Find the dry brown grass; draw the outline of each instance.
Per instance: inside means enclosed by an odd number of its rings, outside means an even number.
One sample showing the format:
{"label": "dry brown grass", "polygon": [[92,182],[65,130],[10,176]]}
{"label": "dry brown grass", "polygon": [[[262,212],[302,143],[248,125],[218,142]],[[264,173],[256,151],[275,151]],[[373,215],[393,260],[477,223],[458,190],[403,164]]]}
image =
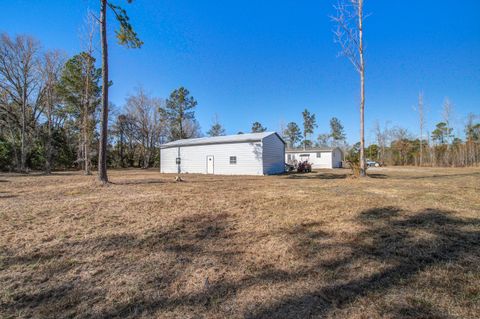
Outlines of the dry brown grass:
{"label": "dry brown grass", "polygon": [[347,178],[348,170],[324,171],[310,174],[266,177],[231,177],[186,175],[184,183],[174,183],[172,175],[161,175],[155,171],[124,170],[110,172],[113,184],[103,188],[95,182],[95,178],[73,173],[57,173],[52,176],[24,176],[0,174],[0,317],[106,318],[110,317],[199,318],[480,318],[480,169],[409,169],[383,168],[369,171],[371,177],[363,180]]}

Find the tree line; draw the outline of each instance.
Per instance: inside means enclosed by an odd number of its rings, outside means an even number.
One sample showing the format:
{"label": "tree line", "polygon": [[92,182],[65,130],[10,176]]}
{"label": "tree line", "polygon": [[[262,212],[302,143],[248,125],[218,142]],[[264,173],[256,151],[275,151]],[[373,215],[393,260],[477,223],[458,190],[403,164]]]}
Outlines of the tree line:
{"label": "tree line", "polygon": [[[11,37],[6,34],[0,34],[0,170],[24,172],[31,170],[43,170],[48,174],[53,169],[82,168],[86,174],[91,174],[91,167],[98,167],[98,154],[101,133],[102,73],[101,68],[96,67],[96,60],[89,51],[81,52],[68,59],[60,50],[43,51],[39,42],[30,36],[21,36]],[[107,150],[107,166],[114,167],[138,166],[146,168],[153,165],[158,158],[158,148],[160,143],[176,139],[197,137],[201,135],[199,123],[195,120],[194,112],[197,102],[186,88],[181,87],[173,91],[167,99],[153,97],[142,88],[136,89],[134,93],[128,96],[122,109],[117,109],[111,103],[109,113],[117,116],[109,119]]]}
{"label": "tree line", "polygon": [[407,130],[399,126],[390,127],[386,125],[382,128],[378,121],[374,126],[373,131],[375,138],[375,142],[369,145],[366,151],[367,157],[378,162],[389,165],[407,165],[443,167],[452,166],[460,167],[467,166],[478,166],[480,162],[480,116],[472,113],[467,114],[462,130],[455,130],[453,123],[453,103],[446,97],[442,109],[442,120],[435,125],[430,132],[425,126],[425,117],[423,97],[423,93],[420,93],[416,110],[418,114],[419,134],[416,136]]}
{"label": "tree line", "polygon": [[[109,85],[107,14],[111,12],[119,26],[115,33],[119,44],[128,48],[140,48],[143,44],[135,32],[125,9],[107,0],[100,0],[99,16],[90,15],[92,30],[96,21],[100,24],[101,70],[95,69],[92,51],[93,31],[89,32],[89,49],[75,57],[78,61],[71,61],[71,68],[82,68],[76,79],[65,78],[62,72],[66,72],[62,57],[56,52],[39,53],[39,43],[30,37],[18,37],[12,41],[7,34],[2,34],[2,68],[0,72],[1,87],[0,132],[0,168],[21,171],[42,166],[48,174],[53,165],[67,167],[71,162],[80,163],[88,175],[93,161],[91,143],[98,143],[98,166],[99,180],[108,184],[107,165],[115,162],[124,167],[126,158],[132,164],[132,154],[140,153],[143,167],[150,166],[152,150],[163,132],[155,125],[145,125],[141,113],[145,112],[156,118],[164,117],[163,123],[170,123],[170,137],[192,136],[199,126],[193,119],[193,111],[183,110],[184,101],[178,96],[177,114],[173,115],[169,104],[173,97],[166,101],[166,109],[157,107],[155,111],[130,106],[130,112],[141,114],[123,114],[118,117],[115,127],[120,139],[118,155],[116,160],[109,159],[109,120]],[[343,0],[336,7],[338,15],[332,20],[337,24],[336,39],[342,49],[342,54],[349,58],[360,75],[361,84],[360,157],[362,177],[364,174],[364,70],[362,25],[363,19],[363,0]],[[302,114],[304,119],[303,148],[312,147],[310,137],[316,125],[315,117],[306,110]],[[225,130],[217,121],[208,132],[212,136],[224,134]],[[294,122],[289,124],[290,137],[296,140]],[[136,151],[132,143],[125,143],[124,139],[141,144],[141,152]],[[263,127],[257,121],[252,128],[253,132],[261,131]],[[153,100],[146,104],[159,104]],[[58,77],[62,77],[62,83],[58,83]],[[141,134],[131,132],[139,129]],[[96,99],[100,100],[98,109]],[[99,133],[97,138],[97,123]],[[140,96],[145,92],[138,92]]]}
{"label": "tree line", "polygon": [[[43,51],[38,41],[28,36],[11,37],[3,33],[0,37],[0,169],[10,171],[44,170],[48,174],[53,169],[83,169],[86,174],[91,174],[92,167],[98,167],[98,152],[100,140],[102,73],[89,49],[68,58],[58,50]],[[107,167],[139,167],[146,168],[158,165],[160,144],[174,140],[203,136],[195,115],[197,101],[184,86],[176,89],[165,99],[153,96],[140,87],[126,98],[124,105],[119,109],[110,104],[110,114],[106,157]],[[375,142],[365,149],[366,158],[390,165],[463,166],[478,165],[480,158],[480,117],[469,113],[464,129],[464,140],[460,138],[461,133],[454,130],[452,123],[453,104],[447,99],[443,106],[443,118],[430,132],[425,125],[423,99],[424,94],[420,94],[417,108],[420,136],[415,135],[400,127],[382,127],[377,123],[374,128]],[[317,116],[306,108],[302,113],[303,123],[290,122],[279,130],[289,148],[340,147],[346,152],[358,152],[359,145],[348,146],[344,126],[338,118],[334,117],[330,119],[328,132],[320,133],[316,138],[312,138],[317,124]],[[225,135],[226,130],[216,116],[206,135],[211,136]],[[251,132],[263,132],[267,130],[259,121],[252,123]]]}
{"label": "tree line", "polygon": [[[111,11],[119,26],[115,32],[119,44],[132,48],[140,48],[143,43],[137,36],[124,9],[106,0],[100,0],[99,17],[89,16],[84,50],[69,58],[59,50],[43,50],[39,42],[30,36],[11,37],[7,34],[0,34],[0,170],[25,172],[32,169],[49,172],[53,169],[82,168],[86,174],[91,174],[92,167],[98,167],[100,181],[108,182],[106,167],[127,167],[134,166],[146,168],[155,165],[158,160],[158,148],[161,143],[179,139],[198,137],[202,135],[199,125],[195,118],[197,102],[186,88],[181,87],[175,90],[165,99],[155,97],[139,87],[127,99],[122,109],[116,109],[108,100],[108,89],[113,84],[108,78],[107,12]],[[322,133],[315,140],[312,136],[317,125],[315,115],[306,109],[302,113],[303,125],[292,122],[279,129],[289,148],[340,147],[356,156],[360,164],[361,175],[364,175],[365,156],[386,164],[405,165],[459,166],[478,165],[480,158],[479,136],[480,124],[476,115],[470,114],[464,129],[466,138],[461,140],[459,132],[455,132],[451,124],[452,104],[446,99],[443,111],[444,119],[436,125],[432,132],[426,132],[423,105],[423,94],[419,95],[418,109],[420,134],[419,138],[399,127],[381,129],[379,124],[375,128],[376,141],[366,149],[364,143],[365,68],[363,54],[363,0],[343,0],[336,7],[337,15],[332,18],[338,28],[334,31],[336,42],[341,46],[341,55],[348,57],[360,77],[360,142],[350,147],[346,144],[346,137],[342,123],[335,117],[330,120],[330,131]],[[100,23],[101,53],[101,68],[97,67],[93,46],[96,23]],[[216,118],[207,132],[209,136],[225,135],[225,129]],[[259,122],[253,122],[251,132],[263,132],[268,129]]]}
{"label": "tree line", "polygon": [[[135,161],[133,154],[141,154],[137,162],[148,168],[152,160],[152,151],[165,130],[159,128],[166,126],[149,123],[145,118],[150,117],[170,126],[170,138],[192,137],[199,129],[198,124],[193,118],[196,101],[182,92],[183,87],[175,91],[165,103],[165,109],[158,106],[159,101],[147,97],[144,92],[137,92],[139,96],[130,98],[127,114],[120,115],[115,126],[119,141],[117,158],[112,160],[111,142],[112,136],[109,127],[110,117],[109,88],[112,84],[109,80],[107,16],[110,11],[120,27],[114,31],[119,44],[128,48],[140,48],[143,44],[135,32],[125,9],[107,0],[100,0],[99,16],[90,15],[90,30],[88,38],[88,49],[64,63],[64,58],[58,51],[41,53],[39,43],[31,37],[17,36],[14,40],[5,34],[1,34],[0,103],[0,168],[25,172],[30,168],[44,167],[45,173],[50,173],[53,166],[67,168],[74,163],[82,165],[86,174],[90,174],[90,167],[95,164],[93,150],[98,149],[97,163],[99,180],[103,183],[108,183],[107,166],[117,162],[121,166]],[[360,156],[362,177],[364,173],[364,67],[362,39],[363,0],[351,0],[351,5],[346,7],[342,1],[337,8],[338,16],[332,19],[338,24],[337,41],[341,46],[343,54],[349,58],[359,72],[361,81],[361,127]],[[303,148],[312,147],[310,136],[316,126],[315,116],[306,110],[302,114],[304,119]],[[101,69],[96,69],[93,54],[93,31],[96,21],[100,25]],[[224,130],[217,121],[209,132],[210,136],[224,134]],[[256,121],[251,130],[257,132],[265,129]],[[296,140],[294,123],[289,122],[292,136]],[[358,18],[358,25],[351,26],[352,19]],[[149,106],[137,106],[139,100]],[[141,147],[133,146],[133,139]],[[174,111],[171,103],[176,103]]]}

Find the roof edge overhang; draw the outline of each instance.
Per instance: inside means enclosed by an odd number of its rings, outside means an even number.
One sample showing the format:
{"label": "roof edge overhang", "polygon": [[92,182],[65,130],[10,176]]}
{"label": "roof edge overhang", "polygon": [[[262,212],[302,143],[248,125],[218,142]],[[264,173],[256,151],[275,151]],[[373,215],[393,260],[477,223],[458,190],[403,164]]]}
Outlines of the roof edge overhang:
{"label": "roof edge overhang", "polygon": [[182,147],[198,146],[205,145],[226,144],[234,144],[247,143],[260,142],[263,140],[261,139],[247,139],[249,140],[235,141],[218,141],[208,142],[208,141],[196,143],[181,145],[161,145],[160,148],[161,149],[175,148]]}
{"label": "roof edge overhang", "polygon": [[273,132],[274,134],[275,135],[282,141],[284,145],[288,145],[287,144],[283,138],[276,132]]}
{"label": "roof edge overhang", "polygon": [[271,132],[271,134],[262,137],[254,138],[247,139],[238,141],[211,141],[205,140],[198,142],[192,141],[190,144],[187,139],[185,144],[175,144],[174,142],[170,142],[174,144],[170,145],[167,145],[171,143],[160,145],[160,149],[176,148],[183,147],[197,146],[204,145],[227,144],[251,143],[256,142],[263,142],[263,140],[267,137],[272,135],[276,135],[285,146],[287,144],[286,143],[280,135],[276,132]]}
{"label": "roof edge overhang", "polygon": [[317,152],[331,152],[337,149],[340,150],[342,150],[338,147],[333,147],[335,148],[316,149],[305,149],[307,150],[299,149],[286,149],[285,152],[288,153],[300,153]]}

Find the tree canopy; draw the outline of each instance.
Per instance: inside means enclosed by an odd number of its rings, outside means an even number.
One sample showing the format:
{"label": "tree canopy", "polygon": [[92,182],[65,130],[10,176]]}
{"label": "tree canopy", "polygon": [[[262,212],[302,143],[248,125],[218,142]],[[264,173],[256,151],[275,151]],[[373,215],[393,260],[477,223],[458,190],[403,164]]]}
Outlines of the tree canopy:
{"label": "tree canopy", "polygon": [[207,135],[212,136],[221,136],[225,135],[225,130],[223,126],[219,123],[217,118],[215,118],[215,120],[211,127],[209,131],[207,131]]}
{"label": "tree canopy", "polygon": [[170,125],[170,139],[173,140],[192,138],[192,132],[190,129],[195,117],[195,107],[197,106],[197,102],[187,89],[183,87],[174,90],[166,101],[166,105],[164,110]]}
{"label": "tree canopy", "polygon": [[254,133],[259,133],[267,131],[267,128],[263,126],[260,122],[254,122],[252,125],[251,132]]}
{"label": "tree canopy", "polygon": [[303,120],[303,135],[304,139],[303,142],[303,146],[304,148],[311,147],[312,143],[311,141],[307,139],[308,136],[313,133],[316,126],[316,119],[315,114],[309,113],[311,112],[306,109],[302,112]]}
{"label": "tree canopy", "polygon": [[291,123],[288,123],[286,128],[283,133],[284,136],[288,145],[288,147],[293,148],[294,148],[297,143],[301,141],[302,137],[301,130],[299,126],[294,122],[289,122]]}

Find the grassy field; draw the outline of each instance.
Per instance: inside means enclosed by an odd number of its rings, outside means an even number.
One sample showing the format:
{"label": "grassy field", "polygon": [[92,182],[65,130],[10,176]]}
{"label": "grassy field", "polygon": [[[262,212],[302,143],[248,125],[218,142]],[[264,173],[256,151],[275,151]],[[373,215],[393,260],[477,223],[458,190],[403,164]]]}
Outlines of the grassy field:
{"label": "grassy field", "polygon": [[0,317],[108,318],[112,317],[189,318],[480,318],[480,169],[438,169],[384,168],[370,170],[370,178],[359,180],[350,178],[346,170],[325,170],[310,174],[263,177],[233,177],[185,175],[185,182],[175,183],[172,175],[162,175],[155,171],[127,170],[110,172],[111,185],[101,187],[93,177],[74,172],[56,173],[52,176],[0,174]]}

